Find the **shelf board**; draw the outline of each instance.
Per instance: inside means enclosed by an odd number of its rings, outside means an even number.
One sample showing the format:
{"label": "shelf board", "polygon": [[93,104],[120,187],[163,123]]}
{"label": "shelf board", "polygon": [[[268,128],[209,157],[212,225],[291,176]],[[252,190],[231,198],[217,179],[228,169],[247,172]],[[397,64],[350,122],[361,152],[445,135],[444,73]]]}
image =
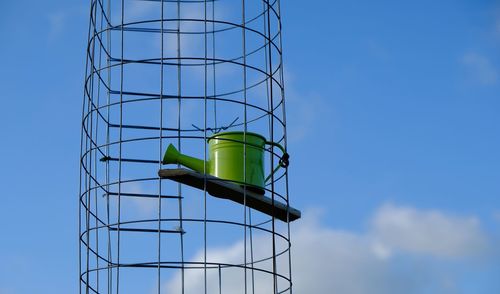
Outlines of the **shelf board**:
{"label": "shelf board", "polygon": [[164,179],[168,179],[194,187],[203,190],[206,182],[206,191],[214,197],[227,199],[244,205],[245,193],[246,195],[246,206],[247,206],[263,213],[285,222],[297,220],[301,217],[301,212],[294,208],[276,200],[273,201],[270,197],[246,190],[239,185],[231,182],[225,181],[210,175],[204,175],[195,171],[181,168],[177,169],[163,169],[159,170],[158,175]]}

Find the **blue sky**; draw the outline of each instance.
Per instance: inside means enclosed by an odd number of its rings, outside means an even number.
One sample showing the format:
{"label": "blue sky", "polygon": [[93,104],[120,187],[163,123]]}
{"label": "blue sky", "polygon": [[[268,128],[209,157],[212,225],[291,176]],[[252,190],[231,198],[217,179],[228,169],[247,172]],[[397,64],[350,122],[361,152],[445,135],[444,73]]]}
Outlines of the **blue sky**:
{"label": "blue sky", "polygon": [[[314,289],[313,293],[329,293],[332,289],[344,293],[500,293],[500,95],[500,1],[320,1],[282,1],[285,69],[291,181],[290,194],[293,205],[303,210],[305,219],[293,225],[295,283],[298,289]],[[81,110],[88,18],[88,1],[29,1],[5,1],[0,4],[0,52],[3,59],[0,67],[1,95],[0,122],[2,138],[0,179],[2,184],[0,211],[0,294],[37,293],[76,293],[78,288],[78,168]]]}

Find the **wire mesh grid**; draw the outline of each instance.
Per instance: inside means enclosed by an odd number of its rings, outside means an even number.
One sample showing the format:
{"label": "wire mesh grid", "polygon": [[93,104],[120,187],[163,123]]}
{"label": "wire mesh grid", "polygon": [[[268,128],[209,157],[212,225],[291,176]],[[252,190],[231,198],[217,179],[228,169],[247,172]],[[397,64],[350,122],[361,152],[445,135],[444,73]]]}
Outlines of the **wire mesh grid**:
{"label": "wire mesh grid", "polygon": [[[82,121],[79,210],[80,228],[80,293],[292,293],[289,223],[246,207],[246,188],[243,205],[210,196],[206,188],[201,190],[159,177],[158,170],[163,168],[162,157],[168,144],[172,144],[181,152],[209,160],[207,139],[214,134],[227,131],[262,134],[267,140],[286,146],[286,129],[281,37],[280,2],[265,0],[155,0],[91,0]],[[265,149],[265,172],[271,176],[264,188],[265,196],[289,205],[287,167],[276,170],[280,163],[280,151],[272,146]]]}

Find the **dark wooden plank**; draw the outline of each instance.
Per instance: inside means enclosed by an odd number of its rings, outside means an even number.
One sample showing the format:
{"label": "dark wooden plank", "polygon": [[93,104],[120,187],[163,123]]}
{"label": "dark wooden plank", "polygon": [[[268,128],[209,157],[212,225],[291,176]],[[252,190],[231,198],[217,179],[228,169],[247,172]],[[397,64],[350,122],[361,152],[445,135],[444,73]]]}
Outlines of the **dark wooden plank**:
{"label": "dark wooden plank", "polygon": [[[226,199],[242,204],[244,203],[245,190],[239,185],[219,179],[219,178],[208,175],[204,175],[194,171],[180,168],[181,169],[161,169],[158,173],[161,178],[169,179],[203,190],[206,177],[206,189],[209,194],[215,197]],[[301,217],[301,212],[293,207],[287,207],[287,205],[275,200],[260,194],[246,190],[246,205],[249,207],[283,221],[293,221]]]}

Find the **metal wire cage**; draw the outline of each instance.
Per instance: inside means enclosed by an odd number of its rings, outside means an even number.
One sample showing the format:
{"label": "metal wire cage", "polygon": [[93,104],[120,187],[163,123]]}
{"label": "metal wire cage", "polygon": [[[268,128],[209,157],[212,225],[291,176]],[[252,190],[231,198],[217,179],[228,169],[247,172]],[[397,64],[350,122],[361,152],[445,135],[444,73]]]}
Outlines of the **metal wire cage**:
{"label": "metal wire cage", "polygon": [[[281,35],[280,0],[120,0],[92,0],[90,4],[90,19],[82,117],[79,208],[80,228],[80,293],[292,293],[289,219],[282,221],[247,206],[247,189],[243,186],[243,203],[238,203],[210,196],[206,188],[199,189],[158,176],[166,146],[172,143],[180,152],[208,160],[207,138],[222,131],[236,131],[258,133],[270,141],[286,146],[286,130]],[[276,170],[282,157],[276,147],[271,146],[264,151],[265,173],[271,175],[265,186],[265,197],[289,207],[287,167]]]}

